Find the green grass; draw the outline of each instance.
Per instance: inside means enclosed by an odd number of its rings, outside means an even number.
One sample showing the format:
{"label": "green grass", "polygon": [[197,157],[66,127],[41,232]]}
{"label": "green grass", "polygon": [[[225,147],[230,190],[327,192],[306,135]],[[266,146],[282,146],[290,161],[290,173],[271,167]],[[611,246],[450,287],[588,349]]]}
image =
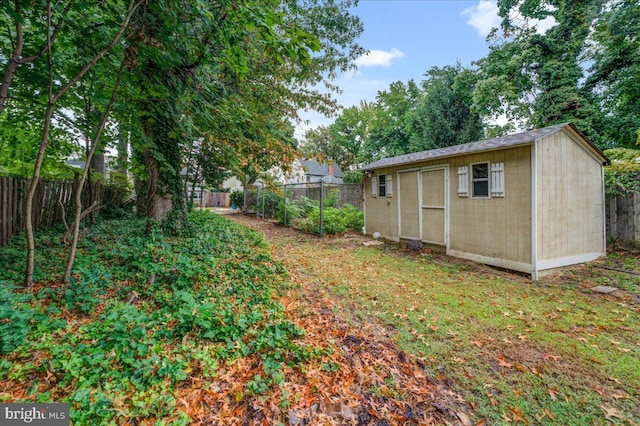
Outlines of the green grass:
{"label": "green grass", "polygon": [[[476,420],[485,419],[492,424],[523,419],[535,424],[601,424],[608,421],[622,424],[640,422],[638,399],[640,392],[640,325],[637,305],[623,299],[598,295],[571,280],[567,282],[554,278],[533,283],[523,277],[499,273],[443,257],[408,255],[394,249],[348,249],[326,246],[301,251],[317,260],[311,268],[334,293],[343,306],[353,308],[363,321],[374,319],[395,327],[397,340],[402,348],[422,357],[430,374],[437,380],[450,381],[455,391],[460,392],[475,409]],[[613,274],[610,279],[626,290],[625,285]]]}

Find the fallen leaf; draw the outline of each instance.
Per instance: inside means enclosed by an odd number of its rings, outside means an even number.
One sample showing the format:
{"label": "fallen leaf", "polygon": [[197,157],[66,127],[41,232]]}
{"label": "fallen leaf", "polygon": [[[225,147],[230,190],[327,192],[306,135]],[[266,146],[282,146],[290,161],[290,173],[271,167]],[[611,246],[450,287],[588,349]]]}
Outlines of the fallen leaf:
{"label": "fallen leaf", "polygon": [[562,357],[558,355],[554,355],[546,353],[546,354],[543,355],[543,359],[546,360],[552,359],[554,361],[558,361]]}
{"label": "fallen leaf", "polygon": [[605,412],[605,418],[610,419],[614,417],[621,418],[619,411],[615,408],[612,407],[608,408],[604,406],[601,406],[601,407]]}
{"label": "fallen leaf", "polygon": [[629,397],[628,395],[624,394],[625,393],[621,390],[617,390],[616,393],[612,394],[611,393],[611,397],[617,400],[620,399],[628,399]]}
{"label": "fallen leaf", "polygon": [[535,416],[539,423],[541,423],[543,418],[547,417],[551,420],[555,420],[555,416],[551,411],[547,409],[543,409],[541,414]]}
{"label": "fallen leaf", "polygon": [[482,347],[483,345],[483,343],[482,342],[477,340],[478,339],[475,339],[471,341],[472,344],[478,347]]}
{"label": "fallen leaf", "polygon": [[556,395],[558,395],[561,393],[554,387],[552,388],[548,388],[548,390],[547,391],[553,401],[556,401]]}
{"label": "fallen leaf", "polygon": [[527,424],[528,424],[528,421],[524,415],[524,414],[519,408],[515,407],[508,407],[511,412],[513,416],[513,420],[517,423],[521,422]]}
{"label": "fallen leaf", "polygon": [[512,363],[511,363],[505,359],[505,357],[501,355],[501,356],[496,357],[496,361],[497,360],[499,365],[503,367],[510,368],[512,365]]}

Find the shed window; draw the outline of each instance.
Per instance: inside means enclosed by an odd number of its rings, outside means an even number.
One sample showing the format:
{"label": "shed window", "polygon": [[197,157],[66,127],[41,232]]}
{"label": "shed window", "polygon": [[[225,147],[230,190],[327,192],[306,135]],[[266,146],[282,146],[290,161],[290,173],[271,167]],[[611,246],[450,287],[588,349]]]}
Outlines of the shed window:
{"label": "shed window", "polygon": [[386,179],[387,175],[379,175],[378,180],[378,196],[383,197],[387,196],[386,195],[386,184],[387,180]]}
{"label": "shed window", "polygon": [[485,198],[489,198],[489,162],[483,163],[471,164],[472,172],[472,197]]}

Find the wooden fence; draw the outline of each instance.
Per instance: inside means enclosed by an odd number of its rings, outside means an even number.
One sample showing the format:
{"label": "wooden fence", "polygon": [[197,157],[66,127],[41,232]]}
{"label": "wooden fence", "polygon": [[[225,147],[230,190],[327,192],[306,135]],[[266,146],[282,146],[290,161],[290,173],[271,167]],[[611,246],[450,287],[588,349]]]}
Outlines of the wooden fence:
{"label": "wooden fence", "polygon": [[230,207],[230,194],[222,192],[204,192],[203,207]]}
{"label": "wooden fence", "polygon": [[606,206],[606,231],[608,241],[615,240],[626,246],[636,246],[640,245],[640,193],[633,193],[633,194],[617,196],[607,196],[605,204]]}
{"label": "wooden fence", "polygon": [[[32,221],[35,229],[49,226],[63,222],[63,216],[71,220],[73,213],[73,207],[74,189],[77,183],[75,180],[65,179],[40,179],[34,195]],[[29,179],[0,176],[0,247],[6,245],[24,226],[23,204],[29,183]],[[114,204],[122,201],[125,196],[123,192],[95,181],[85,183],[82,195],[82,204],[85,209],[96,202],[101,205]]]}

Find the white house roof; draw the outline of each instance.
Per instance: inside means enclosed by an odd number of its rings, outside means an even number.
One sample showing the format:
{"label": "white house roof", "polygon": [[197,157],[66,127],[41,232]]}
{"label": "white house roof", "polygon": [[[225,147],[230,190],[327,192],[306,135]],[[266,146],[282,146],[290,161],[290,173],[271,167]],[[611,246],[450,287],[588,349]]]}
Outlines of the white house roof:
{"label": "white house roof", "polygon": [[537,129],[515,134],[453,146],[413,153],[382,159],[364,166],[361,170],[372,170],[381,168],[407,164],[448,157],[463,155],[480,152],[531,144],[540,139],[566,128],[570,128],[573,132],[577,133],[584,143],[593,150],[596,155],[602,159],[603,164],[609,164],[609,160],[600,149],[595,146],[591,141],[571,123],[564,123],[558,125]]}

